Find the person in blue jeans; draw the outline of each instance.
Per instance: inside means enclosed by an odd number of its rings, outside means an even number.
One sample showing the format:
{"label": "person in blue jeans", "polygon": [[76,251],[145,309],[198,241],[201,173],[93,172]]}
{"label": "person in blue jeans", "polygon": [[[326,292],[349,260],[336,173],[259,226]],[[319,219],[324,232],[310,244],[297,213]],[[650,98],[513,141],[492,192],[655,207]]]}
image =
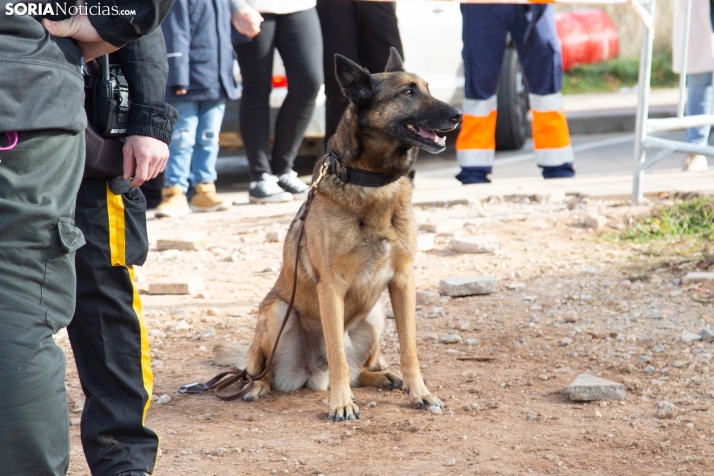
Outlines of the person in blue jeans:
{"label": "person in blue jeans", "polygon": [[[219,149],[218,139],[227,99],[236,99],[236,89],[232,71],[234,57],[231,39],[231,0],[176,0],[162,26],[166,43],[169,66],[166,100],[179,111],[179,119],[175,126],[169,150],[170,154],[165,172],[162,200],[156,210],[156,217],[169,217],[185,215],[190,211],[199,212],[224,210],[230,207],[230,202],[222,200],[218,195],[214,183],[217,177],[215,166]],[[189,204],[187,193],[191,187],[194,191]]]}
{"label": "person in blue jeans", "polygon": [[[687,98],[685,114],[689,116],[694,115],[712,115],[714,56],[714,49],[712,45],[712,37],[714,26],[712,0],[693,0],[689,33],[689,46],[687,62]],[[686,4],[685,0],[676,0],[674,12],[673,47],[673,71],[681,74],[684,59],[681,56],[684,31]],[[686,129],[686,142],[705,147],[708,143],[711,126],[707,125],[698,127]],[[690,172],[702,172],[708,169],[707,157],[701,154],[691,154],[686,157],[683,170]]]}

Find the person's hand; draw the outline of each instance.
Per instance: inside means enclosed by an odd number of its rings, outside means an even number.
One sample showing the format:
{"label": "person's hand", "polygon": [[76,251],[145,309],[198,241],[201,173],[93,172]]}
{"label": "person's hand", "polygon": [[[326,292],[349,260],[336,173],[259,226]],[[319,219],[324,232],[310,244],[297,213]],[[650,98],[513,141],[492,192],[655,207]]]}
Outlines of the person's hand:
{"label": "person's hand", "polygon": [[250,38],[253,38],[260,33],[260,25],[264,20],[260,13],[251,6],[246,6],[246,7],[232,15],[231,20],[233,27],[240,33]]}
{"label": "person's hand", "polygon": [[150,137],[134,135],[127,137],[123,149],[123,178],[128,179],[132,178],[131,187],[138,187],[146,181],[154,178],[163,171],[167,163],[169,155],[168,146],[162,141]]}
{"label": "person's hand", "polygon": [[174,90],[174,94],[178,95],[179,96],[185,95],[187,93],[187,89],[176,89],[178,90]]}
{"label": "person's hand", "polygon": [[76,41],[78,46],[82,49],[85,63],[97,57],[114,52],[119,48],[103,40],[94,28],[86,15],[78,15],[62,21],[52,21],[45,18],[42,20],[42,24],[52,36],[73,38]]}

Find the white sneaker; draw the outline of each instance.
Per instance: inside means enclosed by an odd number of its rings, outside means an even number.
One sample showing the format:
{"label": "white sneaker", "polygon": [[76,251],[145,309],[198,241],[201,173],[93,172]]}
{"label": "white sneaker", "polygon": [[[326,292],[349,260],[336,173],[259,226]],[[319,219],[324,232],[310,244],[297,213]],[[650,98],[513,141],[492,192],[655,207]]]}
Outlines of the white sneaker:
{"label": "white sneaker", "polygon": [[287,192],[280,187],[278,183],[278,178],[272,175],[265,173],[263,173],[260,181],[250,182],[249,199],[250,203],[277,203],[291,201],[293,200],[293,195]]}
{"label": "white sneaker", "polygon": [[297,173],[294,171],[289,171],[291,172],[278,176],[278,185],[284,190],[292,194],[294,198],[305,198],[309,190],[309,187],[306,183],[299,179]]}
{"label": "white sneaker", "polygon": [[699,154],[689,154],[685,160],[684,171],[689,172],[703,172],[708,170],[708,164],[706,156]]}

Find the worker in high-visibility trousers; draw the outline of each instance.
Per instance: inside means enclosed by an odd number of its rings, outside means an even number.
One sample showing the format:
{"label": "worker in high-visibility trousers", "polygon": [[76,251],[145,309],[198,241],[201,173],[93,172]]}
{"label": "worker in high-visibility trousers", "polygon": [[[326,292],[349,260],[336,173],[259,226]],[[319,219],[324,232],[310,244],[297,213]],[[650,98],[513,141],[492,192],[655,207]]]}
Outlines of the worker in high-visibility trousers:
{"label": "worker in high-visibility trousers", "polygon": [[573,154],[560,91],[562,83],[562,54],[556,31],[552,5],[480,4],[461,4],[463,23],[463,56],[465,75],[465,96],[461,129],[456,144],[458,162],[462,169],[456,178],[465,184],[490,182],[489,178],[495,158],[495,139],[497,107],[497,88],[506,45],[507,31],[516,44],[519,59],[528,88],[532,115],[533,142],[538,166],[542,168],[544,179],[574,177]]}

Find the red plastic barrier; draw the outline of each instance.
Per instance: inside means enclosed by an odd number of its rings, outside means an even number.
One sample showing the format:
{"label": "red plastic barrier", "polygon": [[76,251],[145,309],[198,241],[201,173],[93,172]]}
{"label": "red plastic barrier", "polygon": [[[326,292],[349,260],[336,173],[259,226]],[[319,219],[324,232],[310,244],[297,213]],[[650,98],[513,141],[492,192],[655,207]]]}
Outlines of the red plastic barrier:
{"label": "red plastic barrier", "polygon": [[589,64],[601,62],[617,57],[619,53],[619,38],[615,24],[605,12],[601,10],[592,9],[588,10],[556,13],[555,18],[557,34],[561,43],[563,60],[563,69],[566,71],[576,64]]}

